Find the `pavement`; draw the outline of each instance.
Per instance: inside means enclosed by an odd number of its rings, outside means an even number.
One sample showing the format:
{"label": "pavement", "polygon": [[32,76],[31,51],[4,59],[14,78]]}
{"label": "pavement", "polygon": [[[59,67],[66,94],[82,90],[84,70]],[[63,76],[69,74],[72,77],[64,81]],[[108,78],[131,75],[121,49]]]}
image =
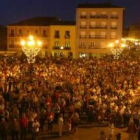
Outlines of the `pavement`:
{"label": "pavement", "polygon": [[[100,135],[100,132],[103,130],[108,138],[109,134],[109,127],[105,126],[104,128],[104,126],[100,127],[102,126],[97,126],[89,124],[85,124],[83,125],[79,125],[78,129],[77,130],[74,134],[67,135],[66,131],[65,133],[66,128],[65,130],[65,126],[64,124],[63,130],[63,134],[61,138],[58,137],[57,125],[53,126],[53,131],[51,132],[47,132],[47,130],[44,130],[42,133],[41,131],[38,137],[37,140],[45,140],[43,139],[50,140],[55,140],[59,139],[64,140],[98,140]],[[113,139],[111,140],[116,140],[116,135],[117,133],[121,133],[121,140],[128,140],[128,133],[126,132],[127,128],[116,128],[115,126],[114,131]]]}

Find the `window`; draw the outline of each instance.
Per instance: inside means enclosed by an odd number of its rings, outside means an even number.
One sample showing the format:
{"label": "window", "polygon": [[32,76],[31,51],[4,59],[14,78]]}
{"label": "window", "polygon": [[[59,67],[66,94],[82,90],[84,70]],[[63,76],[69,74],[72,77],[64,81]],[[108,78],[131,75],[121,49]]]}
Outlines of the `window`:
{"label": "window", "polygon": [[92,12],[91,13],[90,18],[95,18],[96,16],[96,12],[94,11]]}
{"label": "window", "polygon": [[101,32],[101,38],[104,38],[105,40],[106,36],[106,32]]}
{"label": "window", "polygon": [[30,33],[29,29],[28,31],[27,29],[27,35],[31,34]]}
{"label": "window", "polygon": [[94,42],[90,42],[89,46],[89,50],[90,49],[94,48]]}
{"label": "window", "polygon": [[80,42],[79,47],[81,49],[86,49],[86,46],[84,42]]}
{"label": "window", "polygon": [[85,58],[86,57],[86,53],[80,53],[80,58]]}
{"label": "window", "polygon": [[95,32],[90,32],[90,34],[89,38],[94,38],[95,36]]}
{"label": "window", "polygon": [[111,39],[116,39],[116,32],[111,32]]}
{"label": "window", "polygon": [[101,27],[104,28],[106,28],[107,27],[107,23],[104,21],[101,22]]}
{"label": "window", "polygon": [[22,30],[19,30],[19,36],[22,36]]}
{"label": "window", "polygon": [[86,33],[83,31],[81,31],[80,34],[80,38],[86,38]]}
{"label": "window", "polygon": [[111,25],[111,29],[117,29],[117,22],[112,22]]}
{"label": "window", "polygon": [[70,42],[68,41],[65,42],[65,47],[68,48],[70,47]]}
{"label": "window", "polygon": [[46,30],[43,30],[43,37],[46,37],[47,35]]}
{"label": "window", "polygon": [[90,24],[90,28],[95,28],[96,26],[96,22],[92,21]]}
{"label": "window", "polygon": [[54,45],[55,47],[59,47],[60,46],[59,41],[55,41]]}
{"label": "window", "polygon": [[38,35],[38,30],[35,30],[35,35],[39,36]]}
{"label": "window", "polygon": [[57,29],[55,32],[55,36],[53,37],[58,38],[60,37],[59,32]]}
{"label": "window", "polygon": [[13,48],[14,46],[14,40],[11,40],[10,46],[8,47]]}
{"label": "window", "polygon": [[80,27],[81,28],[86,28],[86,22],[84,21],[82,21]]}
{"label": "window", "polygon": [[82,13],[81,11],[81,15],[80,18],[87,18],[86,13],[84,10]]}
{"label": "window", "polygon": [[12,28],[11,31],[10,36],[14,36],[14,30]]}
{"label": "window", "polygon": [[105,42],[101,42],[100,46],[102,47],[100,48],[105,48],[106,47],[106,43]]}
{"label": "window", "polygon": [[111,18],[115,19],[118,18],[118,13],[115,11],[113,11],[111,15]]}
{"label": "window", "polygon": [[107,18],[107,12],[103,11],[105,12],[102,12],[101,16],[102,14],[102,18]]}
{"label": "window", "polygon": [[70,31],[65,31],[65,38],[70,38]]}

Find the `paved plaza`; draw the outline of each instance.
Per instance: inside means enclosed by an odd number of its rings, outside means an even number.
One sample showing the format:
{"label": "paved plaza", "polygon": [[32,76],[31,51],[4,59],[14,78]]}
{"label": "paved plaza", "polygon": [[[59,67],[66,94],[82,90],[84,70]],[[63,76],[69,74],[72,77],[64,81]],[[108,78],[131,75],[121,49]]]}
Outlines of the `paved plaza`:
{"label": "paved plaza", "polygon": [[[57,131],[57,126],[54,126],[53,132],[48,133],[45,129],[44,132],[40,132],[40,134],[37,139],[40,140],[46,139],[47,140],[52,139],[50,140],[55,140],[59,139],[64,140],[98,140],[100,135],[100,133],[102,130],[105,131],[107,138],[109,135],[109,127],[97,127],[96,125],[96,127],[92,125],[84,124],[86,125],[79,125],[79,128],[78,128],[76,133],[69,135],[67,135],[64,129],[63,135],[60,139],[58,136]],[[114,136],[118,133],[121,133],[122,139],[120,140],[128,140],[128,133],[126,132],[127,128],[116,128],[115,127],[114,132],[113,140],[116,140],[116,136]],[[65,125],[64,128],[65,130]]]}

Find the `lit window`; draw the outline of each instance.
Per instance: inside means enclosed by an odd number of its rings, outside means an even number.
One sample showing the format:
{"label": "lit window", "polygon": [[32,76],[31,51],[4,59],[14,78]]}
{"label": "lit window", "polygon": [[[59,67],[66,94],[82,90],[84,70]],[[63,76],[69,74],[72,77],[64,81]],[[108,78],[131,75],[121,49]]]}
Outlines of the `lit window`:
{"label": "lit window", "polygon": [[68,41],[65,42],[65,47],[70,47],[70,42]]}
{"label": "lit window", "polygon": [[59,47],[60,46],[59,41],[55,41],[54,45],[55,47]]}

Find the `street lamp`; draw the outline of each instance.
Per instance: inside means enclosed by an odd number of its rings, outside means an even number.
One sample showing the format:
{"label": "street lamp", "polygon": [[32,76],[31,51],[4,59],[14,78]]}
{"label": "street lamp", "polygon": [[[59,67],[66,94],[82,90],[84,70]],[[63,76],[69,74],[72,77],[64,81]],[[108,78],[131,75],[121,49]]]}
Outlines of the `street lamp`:
{"label": "street lamp", "polygon": [[111,43],[110,42],[109,47],[114,57],[114,59],[119,59],[120,55],[121,54],[123,50],[126,45],[121,43],[120,45],[119,40],[116,40],[115,43]]}
{"label": "street lamp", "polygon": [[42,45],[42,42],[38,40],[34,40],[34,37],[33,36],[29,36],[29,39],[27,40],[23,40],[21,41],[22,49],[25,54],[27,57],[28,63],[34,63],[35,62],[35,58],[40,50]]}

